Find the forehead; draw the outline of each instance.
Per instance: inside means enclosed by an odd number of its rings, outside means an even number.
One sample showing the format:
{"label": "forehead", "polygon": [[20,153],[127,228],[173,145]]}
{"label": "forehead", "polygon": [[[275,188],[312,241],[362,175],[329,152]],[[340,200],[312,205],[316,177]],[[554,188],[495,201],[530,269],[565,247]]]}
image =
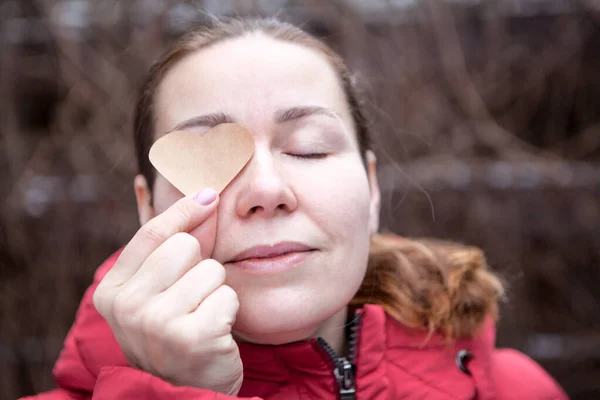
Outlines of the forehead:
{"label": "forehead", "polygon": [[156,100],[157,133],[161,135],[183,120],[207,113],[223,112],[252,129],[262,129],[266,120],[271,120],[273,112],[282,108],[307,105],[331,108],[340,115],[343,123],[349,128],[352,124],[346,100],[337,75],[325,56],[311,48],[271,38],[261,34],[250,34],[243,37],[227,40],[196,52],[184,58],[171,69],[160,84]]}

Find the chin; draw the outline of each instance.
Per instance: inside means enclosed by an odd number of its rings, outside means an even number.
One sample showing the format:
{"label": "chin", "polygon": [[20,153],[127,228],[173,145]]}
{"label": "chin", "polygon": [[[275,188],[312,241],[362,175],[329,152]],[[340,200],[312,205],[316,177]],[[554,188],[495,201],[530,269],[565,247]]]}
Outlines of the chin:
{"label": "chin", "polygon": [[[334,302],[333,299],[315,298],[308,300],[304,298],[295,298],[288,296],[283,299],[279,296],[268,296],[263,295],[257,299],[249,299],[244,295],[240,300],[240,307],[233,330],[235,336],[245,341],[254,343],[275,345],[294,342],[314,337],[321,326],[329,319],[335,315],[346,306],[347,302]],[[328,304],[325,309],[322,304]]]}

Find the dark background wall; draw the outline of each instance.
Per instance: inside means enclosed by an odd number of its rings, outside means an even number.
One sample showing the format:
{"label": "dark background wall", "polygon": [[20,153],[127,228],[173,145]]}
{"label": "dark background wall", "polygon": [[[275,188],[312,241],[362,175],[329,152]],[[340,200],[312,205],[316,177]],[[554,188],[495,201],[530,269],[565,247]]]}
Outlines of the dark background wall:
{"label": "dark background wall", "polygon": [[378,142],[379,171],[384,197],[382,227],[403,235],[448,238],[482,246],[491,264],[508,282],[508,297],[502,309],[498,345],[516,347],[540,362],[578,400],[600,398],[600,22],[600,3],[594,0],[452,1],[177,1],[173,0],[103,1],[4,0],[0,4],[0,398],[10,398],[52,388],[51,369],[82,294],[101,260],[127,242],[138,227],[132,188],[135,165],[130,137],[131,113],[136,90],[150,63],[172,40],[191,26],[208,23],[212,16],[279,15],[324,38],[346,58],[363,83]]}

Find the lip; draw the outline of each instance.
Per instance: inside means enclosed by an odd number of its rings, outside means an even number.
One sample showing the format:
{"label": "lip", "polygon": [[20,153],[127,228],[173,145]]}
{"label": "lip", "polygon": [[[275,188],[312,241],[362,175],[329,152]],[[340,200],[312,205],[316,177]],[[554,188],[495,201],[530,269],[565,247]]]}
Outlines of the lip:
{"label": "lip", "polygon": [[235,266],[245,269],[259,271],[263,271],[278,272],[291,269],[298,265],[317,250],[305,244],[294,242],[283,242],[270,246],[266,245],[256,246],[246,250],[236,255],[229,263],[235,264]]}
{"label": "lip", "polygon": [[310,251],[314,249],[304,244],[295,242],[283,242],[270,246],[266,245],[256,246],[246,250],[236,255],[230,262],[238,262],[250,259],[275,258],[288,253],[297,253]]}

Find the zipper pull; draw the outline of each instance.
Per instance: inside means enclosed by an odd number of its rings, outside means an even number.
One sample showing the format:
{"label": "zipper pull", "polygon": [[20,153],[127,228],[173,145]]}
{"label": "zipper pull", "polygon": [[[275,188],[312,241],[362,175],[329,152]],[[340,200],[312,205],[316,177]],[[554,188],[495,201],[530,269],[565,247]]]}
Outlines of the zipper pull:
{"label": "zipper pull", "polygon": [[339,385],[340,395],[341,400],[354,400],[356,392],[355,384],[355,380],[353,368],[352,364],[344,357],[341,357],[338,364],[334,370],[335,375]]}

